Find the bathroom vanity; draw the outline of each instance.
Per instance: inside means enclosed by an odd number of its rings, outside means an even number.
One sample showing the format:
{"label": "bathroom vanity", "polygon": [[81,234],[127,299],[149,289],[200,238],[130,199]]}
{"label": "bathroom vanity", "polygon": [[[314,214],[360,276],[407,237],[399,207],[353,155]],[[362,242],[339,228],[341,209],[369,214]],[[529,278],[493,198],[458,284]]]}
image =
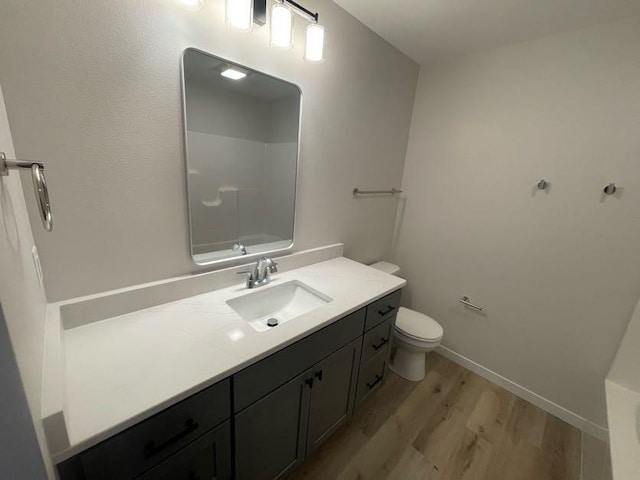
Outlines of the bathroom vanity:
{"label": "bathroom vanity", "polygon": [[[271,284],[251,291],[237,284],[198,295],[112,317],[82,323],[81,319],[92,305],[108,314],[116,305],[133,301],[167,285],[146,286],[147,293],[117,292],[127,298],[94,297],[55,307],[59,313],[63,367],[48,372],[61,372],[59,379],[65,390],[61,396],[49,391],[49,399],[62,398],[57,415],[44,420],[52,444],[62,446],[54,455],[61,479],[242,479],[251,480],[280,478],[298,465],[347,420],[357,406],[375,392],[384,379],[389,357],[392,328],[404,280],[340,257],[278,273]],[[269,296],[270,289],[276,294],[294,283],[324,296],[326,303],[268,330],[258,329],[232,307],[254,295]],[[287,270],[287,256],[278,262]],[[225,273],[215,272],[205,275],[221,276]]]}
{"label": "bathroom vanity", "polygon": [[[187,183],[192,257],[195,263],[205,264],[243,261],[245,265],[70,301],[49,307],[45,359],[43,425],[61,480],[154,479],[207,479],[270,480],[286,476],[345,422],[357,406],[376,391],[385,379],[393,325],[404,280],[343,258],[340,244],[278,258],[278,268],[266,255],[288,251],[293,246],[301,92],[296,85],[192,48],[185,51],[182,64]],[[257,260],[256,277],[249,275],[246,285],[238,273],[248,274],[246,263]],[[230,79],[230,69],[241,75]]]}

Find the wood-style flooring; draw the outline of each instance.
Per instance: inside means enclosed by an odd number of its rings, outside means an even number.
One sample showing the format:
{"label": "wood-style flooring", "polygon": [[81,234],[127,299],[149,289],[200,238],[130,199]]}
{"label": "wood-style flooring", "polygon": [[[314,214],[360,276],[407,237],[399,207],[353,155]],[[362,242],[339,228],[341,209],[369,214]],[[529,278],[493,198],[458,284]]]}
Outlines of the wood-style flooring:
{"label": "wood-style flooring", "polygon": [[427,355],[427,375],[421,383],[409,382],[389,372],[385,383],[354,415],[352,419],[297,469],[291,477],[296,480],[507,480],[578,480],[580,468],[580,431],[496,385],[435,353]]}

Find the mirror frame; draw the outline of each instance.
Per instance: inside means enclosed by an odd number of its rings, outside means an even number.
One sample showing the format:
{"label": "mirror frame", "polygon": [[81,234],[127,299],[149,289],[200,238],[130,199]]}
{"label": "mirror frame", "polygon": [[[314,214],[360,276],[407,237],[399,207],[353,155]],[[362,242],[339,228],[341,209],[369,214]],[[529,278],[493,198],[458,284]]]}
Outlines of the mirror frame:
{"label": "mirror frame", "polygon": [[[252,261],[264,256],[293,251],[295,242],[297,211],[300,169],[300,150],[303,102],[303,92],[300,86],[294,83],[210,53],[194,47],[186,47],[181,56],[180,66],[181,74],[182,108],[184,155],[184,168],[187,198],[186,199],[189,229],[189,253],[193,263],[200,266],[219,264],[246,263],[246,261]],[[294,189],[292,231],[291,243],[286,247],[253,253],[249,252],[245,255],[240,254],[232,256],[222,256],[215,258],[216,252],[197,255],[204,257],[211,254],[212,259],[197,259],[193,252],[193,228],[190,204],[188,170],[187,114],[186,99],[185,56],[189,52],[196,52],[237,67],[246,70],[263,75],[295,87],[299,93],[299,104],[297,137],[296,160],[295,166],[296,170]],[[223,252],[228,250],[220,250]]]}

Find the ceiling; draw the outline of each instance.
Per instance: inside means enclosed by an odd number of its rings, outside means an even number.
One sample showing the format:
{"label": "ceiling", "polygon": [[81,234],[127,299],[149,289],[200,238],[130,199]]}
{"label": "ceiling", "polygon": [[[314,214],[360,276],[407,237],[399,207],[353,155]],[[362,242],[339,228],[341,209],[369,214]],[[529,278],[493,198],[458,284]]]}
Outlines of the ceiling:
{"label": "ceiling", "polygon": [[640,0],[333,0],[339,5],[397,48],[422,65],[447,57],[472,53],[488,49],[632,16],[640,15]]}

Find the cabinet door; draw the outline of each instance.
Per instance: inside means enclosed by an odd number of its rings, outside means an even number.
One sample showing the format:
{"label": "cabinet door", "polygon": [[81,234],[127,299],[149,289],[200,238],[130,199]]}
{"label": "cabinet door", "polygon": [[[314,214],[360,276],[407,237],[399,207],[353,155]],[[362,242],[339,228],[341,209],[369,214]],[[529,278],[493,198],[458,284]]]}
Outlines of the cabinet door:
{"label": "cabinet door", "polygon": [[305,456],[310,397],[313,370],[308,370],[240,412],[235,417],[235,460],[237,480],[271,480],[280,478],[289,472],[303,460]]}
{"label": "cabinet door", "polygon": [[137,480],[231,480],[231,444],[230,421],[228,420],[221,425],[206,434],[143,475]]}
{"label": "cabinet door", "polygon": [[307,446],[307,456],[314,450],[347,420],[353,411],[361,346],[361,339],[357,339],[320,362],[313,369],[313,384],[311,392],[311,398]]}

